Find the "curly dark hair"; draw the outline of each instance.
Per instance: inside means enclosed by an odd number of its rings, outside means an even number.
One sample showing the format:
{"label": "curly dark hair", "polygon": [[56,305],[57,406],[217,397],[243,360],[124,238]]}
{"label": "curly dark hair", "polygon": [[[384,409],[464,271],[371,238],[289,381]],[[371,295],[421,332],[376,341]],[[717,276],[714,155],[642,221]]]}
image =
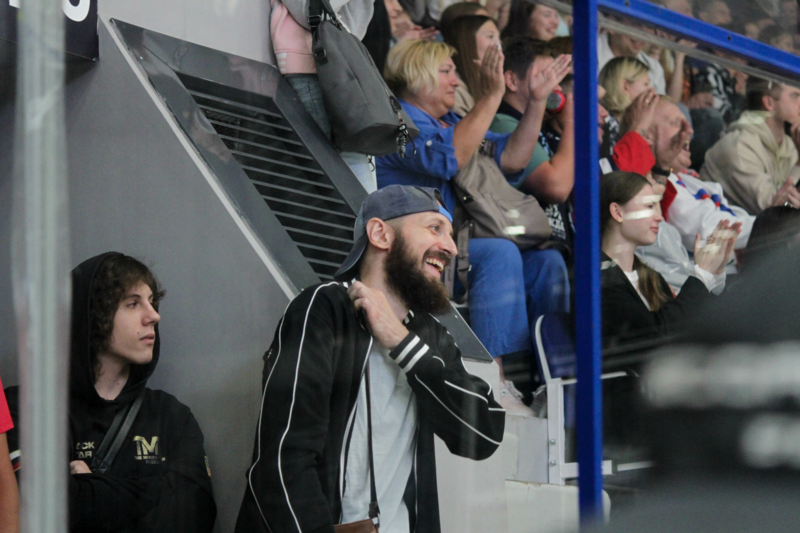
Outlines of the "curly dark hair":
{"label": "curly dark hair", "polygon": [[90,335],[91,355],[94,367],[97,363],[96,356],[108,349],[114,325],[114,320],[119,304],[130,289],[141,283],[148,285],[153,293],[152,302],[156,311],[166,292],[162,289],[149,268],[135,258],[121,254],[109,256],[101,265],[93,281],[90,296],[90,306],[91,328]]}

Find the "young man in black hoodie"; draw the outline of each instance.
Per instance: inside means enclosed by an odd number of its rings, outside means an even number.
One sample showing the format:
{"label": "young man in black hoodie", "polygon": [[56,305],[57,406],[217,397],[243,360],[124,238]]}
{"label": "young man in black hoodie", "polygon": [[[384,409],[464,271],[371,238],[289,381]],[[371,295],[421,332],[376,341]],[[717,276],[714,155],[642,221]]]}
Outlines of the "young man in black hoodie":
{"label": "young man in black hoodie", "polygon": [[[450,217],[437,190],[393,184],[371,194],[362,206],[355,224],[355,245],[332,282],[309,287],[290,303],[279,325],[272,346],[265,356],[262,403],[252,464],[247,473],[247,485],[235,532],[334,532],[334,525],[375,518],[369,464],[373,456],[375,493],[380,510],[380,533],[436,533],[440,531],[433,434],[440,436],[452,453],[475,459],[486,459],[496,450],[502,438],[505,416],[486,382],[467,373],[454,340],[434,316],[449,309],[449,301],[439,276],[456,252]],[[367,418],[371,398],[371,429]]]}
{"label": "young man in black hoodie", "polygon": [[[73,270],[69,428],[70,469],[69,496],[70,531],[75,533],[114,532],[204,533],[212,530],[216,514],[207,459],[203,447],[203,435],[189,408],[167,393],[146,388],[146,382],[155,369],[159,357],[158,304],[164,294],[150,270],[136,259],[113,252],[90,258]],[[6,390],[15,427],[20,423],[17,386]],[[19,437],[15,428],[8,433],[11,452],[19,451]],[[114,444],[117,433],[121,435],[116,453]]]}

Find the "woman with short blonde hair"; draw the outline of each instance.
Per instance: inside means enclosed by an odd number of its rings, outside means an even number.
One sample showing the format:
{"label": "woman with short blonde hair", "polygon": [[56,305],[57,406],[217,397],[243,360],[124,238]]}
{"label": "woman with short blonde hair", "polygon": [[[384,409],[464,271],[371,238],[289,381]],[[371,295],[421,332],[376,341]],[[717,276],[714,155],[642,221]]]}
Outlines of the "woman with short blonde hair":
{"label": "woman with short blonde hair", "polygon": [[400,97],[407,91],[417,93],[429,89],[437,89],[439,84],[438,73],[438,66],[453,56],[456,51],[452,46],[442,42],[428,42],[421,40],[405,40],[394,46],[388,55],[384,70],[384,77],[391,90]]}
{"label": "woman with short blonde hair", "polygon": [[[376,158],[378,188],[394,184],[435,188],[441,192],[445,208],[452,213],[458,198],[450,181],[471,161],[486,140],[493,148],[492,158],[500,170],[512,180],[518,179],[530,160],[537,142],[547,98],[569,70],[569,57],[561,57],[539,73],[525,77],[529,96],[524,115],[513,133],[501,134],[488,131],[506,90],[503,70],[504,56],[499,46],[488,46],[481,60],[479,83],[482,90],[473,107],[463,118],[453,112],[457,88],[461,85],[452,56],[455,50],[447,44],[416,40],[400,42],[389,52],[384,73],[389,85],[400,99],[400,103],[420,132],[404,156],[393,154]],[[540,314],[569,310],[569,286],[566,266],[560,253],[554,250],[531,249],[521,253],[514,243],[504,238],[471,238],[468,245],[470,267],[467,278],[469,287],[470,323],[477,336],[494,358],[530,351],[530,325]],[[504,408],[531,416],[532,412],[520,400],[512,383],[504,381],[500,393],[500,403]],[[460,280],[456,280],[454,290],[463,295]],[[412,268],[403,268],[411,272],[418,259],[411,257]],[[419,228],[419,231],[442,231],[437,228]]]}
{"label": "woman with short blonde hair", "polygon": [[602,105],[617,119],[621,119],[623,113],[635,98],[651,87],[648,65],[633,57],[617,57],[608,62],[600,72],[599,81],[607,92],[601,101]]}

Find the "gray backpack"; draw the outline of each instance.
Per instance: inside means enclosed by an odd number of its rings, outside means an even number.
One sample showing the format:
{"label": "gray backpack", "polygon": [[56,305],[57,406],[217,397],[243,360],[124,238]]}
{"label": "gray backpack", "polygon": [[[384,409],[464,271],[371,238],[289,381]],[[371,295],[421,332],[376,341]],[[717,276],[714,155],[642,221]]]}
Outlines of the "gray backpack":
{"label": "gray backpack", "polygon": [[312,49],[325,106],[332,129],[332,143],[338,150],[376,156],[381,156],[399,152],[404,157],[409,149],[408,158],[413,155],[413,146],[405,147],[419,132],[383,79],[365,46],[343,26],[327,0],[311,0],[309,4],[309,23],[313,37]]}

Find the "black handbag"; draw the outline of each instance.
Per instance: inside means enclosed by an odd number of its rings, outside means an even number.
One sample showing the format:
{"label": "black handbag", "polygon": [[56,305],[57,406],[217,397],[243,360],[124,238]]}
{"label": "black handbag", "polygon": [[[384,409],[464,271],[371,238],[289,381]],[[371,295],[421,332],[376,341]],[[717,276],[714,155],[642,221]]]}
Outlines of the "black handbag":
{"label": "black handbag", "polygon": [[309,4],[309,23],[313,37],[312,49],[322,93],[332,132],[332,143],[338,150],[376,156],[388,155],[397,152],[406,157],[407,145],[419,132],[383,79],[365,46],[345,28],[332,9],[328,0],[311,0]]}

